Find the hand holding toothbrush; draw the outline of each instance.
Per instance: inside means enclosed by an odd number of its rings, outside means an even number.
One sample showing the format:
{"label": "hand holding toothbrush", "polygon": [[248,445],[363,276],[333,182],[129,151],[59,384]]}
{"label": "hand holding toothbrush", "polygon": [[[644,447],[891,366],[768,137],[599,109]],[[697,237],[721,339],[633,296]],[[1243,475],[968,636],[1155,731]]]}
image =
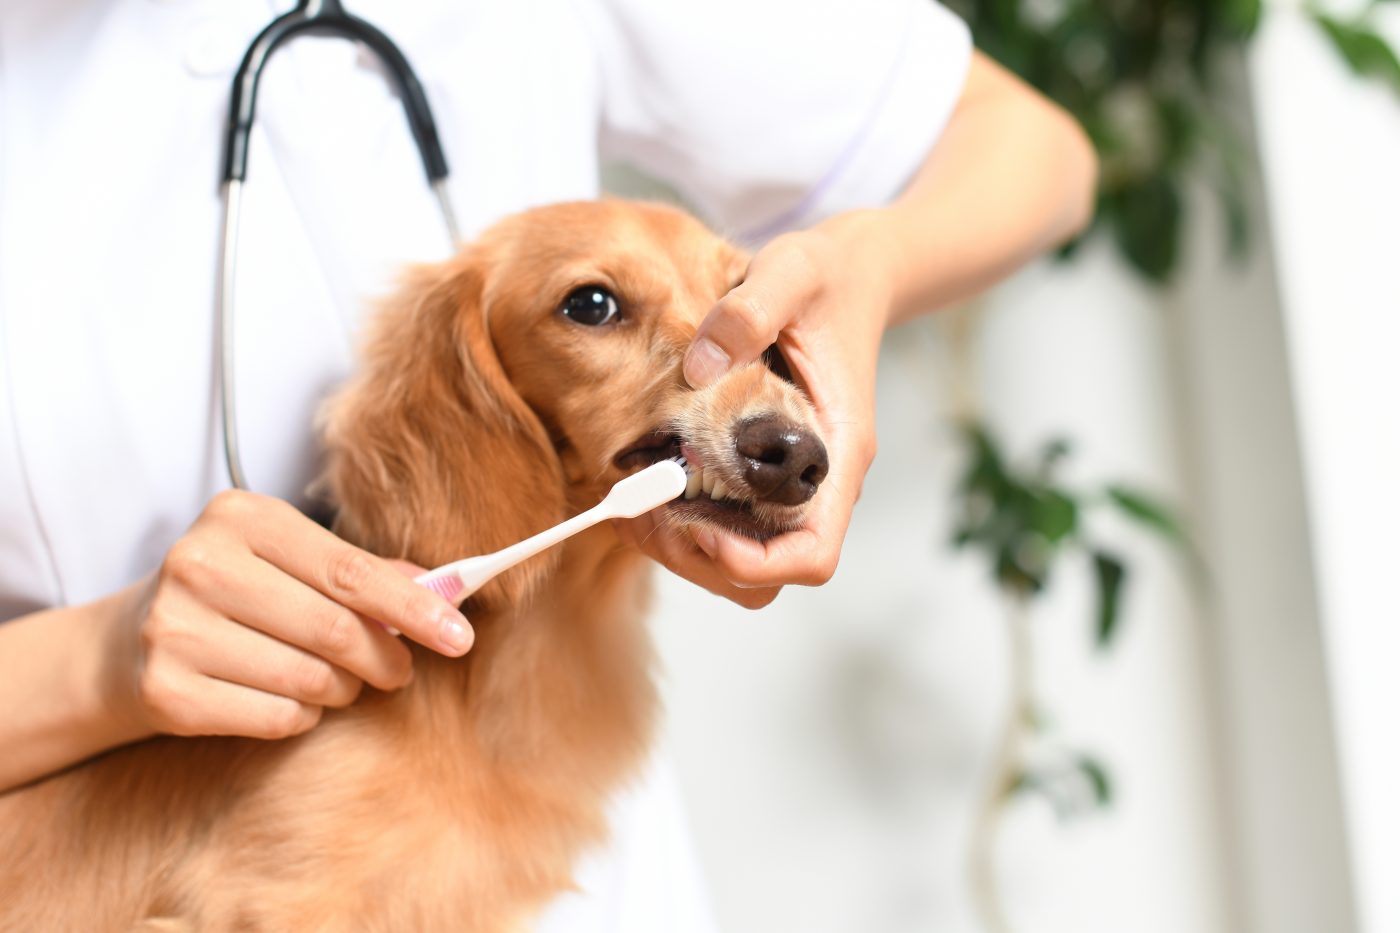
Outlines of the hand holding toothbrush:
{"label": "hand holding toothbrush", "polygon": [[318,722],[323,709],[351,704],[365,683],[382,690],[400,689],[412,678],[411,655],[406,645],[385,630],[387,626],[444,655],[459,656],[469,650],[474,635],[465,617],[443,596],[414,584],[397,565],[344,542],[278,499],[230,491],[215,498],[147,580],[108,599],[115,621],[104,681],[113,685],[110,707],[121,718],[127,742],[153,733],[241,735],[274,739],[306,731]]}
{"label": "hand holding toothbrush", "polygon": [[[83,702],[101,712],[74,737],[52,730],[45,742],[29,743],[29,760],[15,763],[11,783],[99,751],[158,733],[186,735],[223,734],[277,739],[307,731],[318,722],[325,708],[350,705],[366,682],[382,691],[401,688],[412,678],[411,655],[396,633],[449,656],[462,656],[472,646],[473,630],[455,605],[495,574],[600,520],[634,516],[680,494],[685,484],[684,468],[667,461],[622,480],[599,506],[499,553],[461,561],[424,576],[418,586],[404,573],[411,565],[383,560],[342,541],[280,500],[243,492],[226,492],[213,500],[149,578],[102,601],[62,610],[75,632],[97,644],[90,660],[107,695]],[[66,631],[62,620],[45,631]]]}

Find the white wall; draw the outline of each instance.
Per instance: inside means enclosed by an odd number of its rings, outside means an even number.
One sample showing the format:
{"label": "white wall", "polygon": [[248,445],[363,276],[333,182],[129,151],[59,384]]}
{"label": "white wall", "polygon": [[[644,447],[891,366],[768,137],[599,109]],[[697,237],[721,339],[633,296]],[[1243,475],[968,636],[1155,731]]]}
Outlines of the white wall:
{"label": "white wall", "polygon": [[[1190,497],[1199,538],[1212,572],[1211,598],[1204,606],[1218,713],[1219,763],[1229,845],[1228,879],[1235,897],[1235,929],[1268,933],[1346,932],[1356,929],[1327,671],[1324,660],[1295,402],[1264,190],[1255,166],[1248,188],[1254,246],[1242,267],[1226,261],[1221,217],[1209,192],[1199,192],[1186,256],[1187,274],[1168,312],[1176,342],[1183,417],[1190,443]],[[1253,120],[1243,62],[1228,72],[1235,85],[1233,122],[1248,139]]]}
{"label": "white wall", "polygon": [[[1004,622],[981,563],[948,550],[950,488],[959,465],[943,417],[948,362],[934,322],[921,322],[891,336],[881,365],[879,450],[835,580],[822,590],[790,590],[765,612],[750,615],[672,578],[664,581],[656,629],[667,668],[668,734],[724,929],[731,931],[973,931],[963,874],[969,821],[1002,703]],[[1129,552],[1134,569],[1121,644],[1107,657],[1091,650],[1092,608],[1087,567],[1066,568],[1035,615],[1042,699],[1068,739],[1099,752],[1114,770],[1119,801],[1113,812],[1062,828],[1035,801],[1016,806],[1005,825],[1000,868],[1019,929],[1210,933],[1229,929],[1200,632],[1179,568],[1162,550],[1106,519],[1100,533]],[[1174,497],[1182,493],[1163,317],[1156,301],[1100,252],[1073,270],[1035,267],[999,292],[982,320],[978,354],[985,405],[1015,451],[1025,452],[1052,433],[1065,432],[1082,443],[1069,475],[1081,482],[1121,478]]]}
{"label": "white wall", "polygon": [[[1263,161],[1273,225],[1285,338],[1298,415],[1304,493],[1339,757],[1350,861],[1354,870],[1359,930],[1381,933],[1400,929],[1400,795],[1400,755],[1395,718],[1400,708],[1400,680],[1394,672],[1400,651],[1400,603],[1395,594],[1400,468],[1400,370],[1395,357],[1400,344],[1400,104],[1382,85],[1358,86],[1292,5],[1279,3],[1251,59]],[[1400,45],[1400,8],[1384,4],[1391,39]]]}

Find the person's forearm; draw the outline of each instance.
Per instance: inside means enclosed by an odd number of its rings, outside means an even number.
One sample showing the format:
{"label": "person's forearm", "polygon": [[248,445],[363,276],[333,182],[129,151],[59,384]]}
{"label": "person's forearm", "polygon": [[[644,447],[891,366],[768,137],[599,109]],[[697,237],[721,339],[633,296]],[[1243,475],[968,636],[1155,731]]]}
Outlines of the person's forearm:
{"label": "person's forearm", "polygon": [[975,295],[1028,261],[1080,232],[1092,217],[1098,160],[1086,135],[1067,113],[979,53],[974,59],[965,92],[937,145],[900,197],[888,207],[828,221],[838,236],[847,235],[883,252],[892,281],[891,325]]}
{"label": "person's forearm", "polygon": [[120,687],[113,683],[107,658],[125,601],[133,598],[133,591],[124,591],[94,603],[39,612],[0,625],[0,792],[62,769],[105,750],[145,737],[118,695]]}

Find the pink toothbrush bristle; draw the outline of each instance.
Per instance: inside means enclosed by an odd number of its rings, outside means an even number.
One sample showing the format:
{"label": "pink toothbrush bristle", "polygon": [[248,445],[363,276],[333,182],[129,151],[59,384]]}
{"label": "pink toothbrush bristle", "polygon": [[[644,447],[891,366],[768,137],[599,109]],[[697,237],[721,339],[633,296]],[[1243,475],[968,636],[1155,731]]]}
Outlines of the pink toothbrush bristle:
{"label": "pink toothbrush bristle", "polygon": [[445,599],[451,601],[462,589],[461,579],[454,573],[427,580],[424,585]]}

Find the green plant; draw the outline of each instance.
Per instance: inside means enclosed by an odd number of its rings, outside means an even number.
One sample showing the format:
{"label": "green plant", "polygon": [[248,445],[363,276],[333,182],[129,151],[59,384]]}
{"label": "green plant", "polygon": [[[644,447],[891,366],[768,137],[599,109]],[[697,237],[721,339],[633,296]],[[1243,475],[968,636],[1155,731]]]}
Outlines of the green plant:
{"label": "green plant", "polygon": [[1032,695],[1032,655],[1029,634],[1030,602],[1046,586],[1053,572],[1074,554],[1086,558],[1096,584],[1095,641],[1102,650],[1110,646],[1119,628],[1128,568],[1122,557],[1092,537],[1083,518],[1092,509],[1111,509],[1188,555],[1193,553],[1185,533],[1169,508],[1143,493],[1114,483],[1088,493],[1071,489],[1057,480],[1058,468],[1070,452],[1070,444],[1061,438],[1046,443],[1030,464],[1021,467],[1009,461],[985,426],[970,424],[962,428],[970,458],[957,490],[960,518],[952,538],[955,547],[979,552],[986,558],[996,587],[1006,598],[1009,617],[1009,702],[986,792],[974,826],[969,864],[978,906],[988,931],[1008,930],[993,876],[996,829],[1002,810],[1018,795],[1033,793],[1045,798],[1062,818],[1110,804],[1113,792],[1107,767],[1092,754],[1059,744],[1048,754],[1028,755],[1029,738],[1052,739],[1046,717],[1038,711]]}
{"label": "green plant", "polygon": [[1021,469],[1008,462],[985,425],[971,423],[962,427],[969,452],[969,465],[958,488],[962,514],[952,540],[956,548],[982,550],[990,560],[996,585],[1013,599],[1026,600],[1043,590],[1059,557],[1076,549],[1091,559],[1099,595],[1094,636],[1100,648],[1109,646],[1117,629],[1127,568],[1121,557],[1089,538],[1081,516],[1094,507],[1109,507],[1174,546],[1189,549],[1184,529],[1168,507],[1146,494],[1119,484],[1109,484],[1091,495],[1075,491],[1057,483],[1056,470],[1071,451],[1070,443],[1061,437],[1045,443],[1031,467]]}
{"label": "green plant", "polygon": [[[1240,51],[1256,32],[1262,15],[1262,0],[942,0],[967,19],[980,48],[1068,110],[1083,124],[1098,152],[1101,167],[1096,217],[1090,229],[1061,252],[1068,259],[1087,236],[1109,232],[1124,260],[1154,283],[1165,284],[1177,270],[1192,185],[1203,182],[1217,197],[1231,255],[1242,256],[1251,242],[1245,180],[1251,164],[1244,143],[1225,111],[1221,62],[1227,54]],[[969,403],[963,407],[970,420],[963,432],[970,467],[957,490],[963,516],[954,536],[957,546],[984,552],[1008,607],[1010,708],[971,843],[971,876],[984,928],[995,933],[1008,929],[992,874],[995,829],[1002,809],[1020,794],[1039,793],[1064,817],[1109,804],[1113,795],[1108,769],[1093,755],[1062,746],[1034,761],[1025,754],[1028,738],[1047,739],[1048,725],[1031,698],[1030,604],[1066,556],[1086,556],[1098,589],[1094,635],[1100,648],[1110,645],[1118,628],[1129,569],[1121,557],[1088,539],[1081,520],[1086,508],[1112,507],[1183,550],[1201,567],[1169,509],[1142,494],[1113,484],[1084,496],[1057,483],[1054,471],[1070,449],[1065,440],[1048,443],[1028,469],[1009,464]],[[1305,0],[1304,11],[1356,75],[1387,82],[1400,96],[1400,60],[1376,27],[1381,5],[1400,6],[1400,0],[1369,0],[1349,16],[1331,14],[1318,0]]]}
{"label": "green plant", "polygon": [[[1222,107],[1220,64],[1223,54],[1240,48],[1254,35],[1261,18],[1261,0],[945,0],[968,21],[980,48],[1070,111],[1087,130],[1100,156],[1101,172],[1096,221],[1085,236],[1106,228],[1129,264],[1154,282],[1167,282],[1177,267],[1186,216],[1188,180],[1201,179],[1216,193],[1226,225],[1229,248],[1237,257],[1247,249],[1250,231],[1245,197],[1246,149]],[[1400,60],[1376,29],[1376,7],[1397,0],[1371,0],[1363,10],[1347,18],[1330,15],[1314,3],[1306,10],[1356,73],[1388,80],[1400,94]],[[1082,237],[1063,252],[1071,255]]]}
{"label": "green plant", "polygon": [[1341,18],[1330,15],[1316,3],[1308,5],[1309,15],[1322,29],[1336,50],[1357,75],[1379,79],[1389,84],[1395,93],[1400,94],[1400,58],[1379,32],[1377,22],[1379,6],[1388,0],[1370,0],[1359,13],[1347,18]]}

